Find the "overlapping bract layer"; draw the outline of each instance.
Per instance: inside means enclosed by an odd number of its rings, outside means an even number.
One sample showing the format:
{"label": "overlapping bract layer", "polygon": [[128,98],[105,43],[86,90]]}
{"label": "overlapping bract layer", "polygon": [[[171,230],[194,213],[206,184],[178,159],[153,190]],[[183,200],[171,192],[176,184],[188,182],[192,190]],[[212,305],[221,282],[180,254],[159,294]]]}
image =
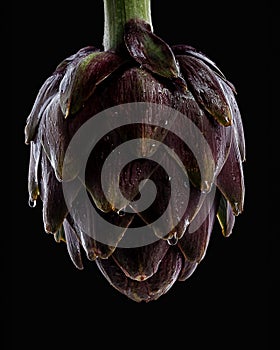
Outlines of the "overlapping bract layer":
{"label": "overlapping bract layer", "polygon": [[[106,278],[115,288],[135,301],[148,301],[156,299],[169,290],[176,280],[183,281],[191,275],[205,254],[216,217],[220,225],[224,236],[230,236],[234,225],[235,216],[242,212],[244,201],[244,184],[242,163],[245,159],[245,145],[242,121],[235,97],[235,89],[213,62],[202,53],[189,46],[181,45],[170,47],[150,30],[149,25],[141,21],[130,20],[125,27],[124,46],[115,52],[111,51],[101,52],[93,47],[85,47],[62,62],[42,86],[27,121],[25,130],[26,142],[31,144],[28,186],[30,202],[35,202],[39,196],[43,203],[43,219],[46,232],[53,233],[57,241],[65,241],[70,257],[77,268],[83,269],[82,255],[84,250],[88,258],[95,261]],[[134,248],[119,248],[118,244],[130,226],[142,224],[147,225],[162,213],[166,199],[165,180],[156,173],[156,169],[149,170],[148,177],[153,175],[159,189],[157,206],[143,215],[137,212],[130,215],[115,215],[115,209],[104,197],[100,183],[100,175],[105,155],[117,145],[128,140],[134,132],[134,137],[152,138],[164,143],[176,152],[176,158],[170,152],[166,156],[174,167],[183,164],[186,175],[190,180],[189,185],[190,193],[188,207],[180,221],[166,237],[160,238],[150,245]],[[80,185],[85,186],[92,200],[92,205],[101,216],[124,229],[111,246],[94,239],[94,231],[99,229],[85,207],[84,223],[74,220],[64,200],[62,188],[62,172],[65,153],[71,139],[84,122],[101,111],[113,106],[124,104],[129,102],[149,102],[170,107],[182,113],[194,123],[204,136],[212,152],[214,163],[205,157],[204,161],[207,172],[207,181],[201,181],[199,167],[191,150],[171,133],[158,133],[157,128],[149,126],[144,118],[138,130],[126,127],[101,140],[100,150],[88,163],[86,181]],[[121,182],[131,200],[137,196],[136,186],[141,180],[137,171],[142,164],[133,162],[124,172]],[[191,224],[200,215],[205,218],[199,227],[190,232]],[[86,225],[93,233],[90,237],[83,229]],[[139,156],[145,156],[146,149],[138,149]],[[168,214],[172,221],[176,206]],[[209,199],[214,187],[215,191],[214,201]],[[73,199],[79,196],[79,188],[73,194]],[[76,177],[72,172],[67,180]]]}

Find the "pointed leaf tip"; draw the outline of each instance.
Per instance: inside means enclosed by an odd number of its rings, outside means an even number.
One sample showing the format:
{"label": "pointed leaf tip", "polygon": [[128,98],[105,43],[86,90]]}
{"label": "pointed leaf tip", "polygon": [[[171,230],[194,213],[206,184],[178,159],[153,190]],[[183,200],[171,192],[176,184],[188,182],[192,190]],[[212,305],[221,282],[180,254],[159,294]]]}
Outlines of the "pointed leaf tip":
{"label": "pointed leaf tip", "polygon": [[234,226],[235,220],[235,215],[234,215],[230,204],[222,194],[219,205],[219,207],[217,213],[217,218],[221,228],[223,236],[227,237],[231,235]]}
{"label": "pointed leaf tip", "polygon": [[67,218],[63,221],[63,226],[64,236],[66,240],[67,250],[70,257],[73,263],[79,270],[83,270],[83,266],[81,254],[81,249],[79,240],[77,235],[74,229],[71,225]]}
{"label": "pointed leaf tip", "polygon": [[237,141],[235,137],[233,137],[232,144],[229,153],[228,157],[216,180],[216,184],[218,188],[230,204],[234,215],[236,216],[242,213],[244,204],[245,188],[244,178],[243,171],[242,162],[239,149],[238,148]]}

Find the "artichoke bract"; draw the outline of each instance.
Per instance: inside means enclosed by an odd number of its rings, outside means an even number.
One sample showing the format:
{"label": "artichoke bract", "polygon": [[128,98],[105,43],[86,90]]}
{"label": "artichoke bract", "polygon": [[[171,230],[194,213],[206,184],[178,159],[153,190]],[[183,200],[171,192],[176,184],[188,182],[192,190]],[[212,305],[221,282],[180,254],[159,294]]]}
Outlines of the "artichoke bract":
{"label": "artichoke bract", "polygon": [[[25,142],[30,145],[30,159],[28,180],[29,202],[33,207],[39,197],[43,204],[43,219],[45,231],[53,234],[57,242],[65,242],[70,257],[77,269],[83,269],[83,255],[94,262],[111,285],[129,298],[137,302],[155,300],[167,292],[176,281],[185,281],[194,271],[205,255],[215,221],[218,220],[223,236],[228,237],[232,232],[236,216],[243,212],[244,198],[244,181],[242,164],[245,160],[245,146],[243,126],[235,95],[235,89],[212,60],[191,46],[183,45],[170,46],[154,33],[148,16],[124,16],[117,24],[121,24],[111,45],[104,45],[104,52],[92,46],[85,47],[63,61],[41,87],[27,121],[25,129]],[[128,1],[105,2],[106,17],[112,8],[118,12]],[[141,207],[139,203],[144,196],[144,192],[149,194],[149,206]],[[149,1],[144,1],[144,11],[149,11]],[[82,170],[78,159],[86,156]],[[151,181],[156,187],[154,198],[152,192]],[[109,222],[111,226],[103,226],[104,221]],[[133,7],[136,13],[140,2]],[[110,231],[110,227],[117,227],[115,232]],[[122,154],[129,158],[121,161]],[[84,134],[89,141],[84,144]],[[111,23],[107,19],[106,28]]]}

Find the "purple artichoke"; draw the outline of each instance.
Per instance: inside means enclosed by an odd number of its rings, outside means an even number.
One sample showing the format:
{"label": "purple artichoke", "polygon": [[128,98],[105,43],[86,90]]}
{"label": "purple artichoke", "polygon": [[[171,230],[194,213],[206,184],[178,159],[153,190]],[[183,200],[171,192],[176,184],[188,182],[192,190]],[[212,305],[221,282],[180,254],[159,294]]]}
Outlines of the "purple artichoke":
{"label": "purple artichoke", "polygon": [[[43,204],[43,219],[45,231],[53,234],[57,242],[63,241],[75,266],[83,270],[83,254],[95,263],[112,286],[134,301],[148,301],[155,300],[167,292],[176,281],[185,281],[194,271],[205,254],[216,218],[224,236],[228,237],[232,232],[236,216],[242,212],[244,201],[244,183],[242,165],[245,159],[245,146],[242,122],[235,96],[235,89],[215,64],[205,55],[192,47],[184,45],[170,46],[153,33],[151,25],[147,21],[137,18],[129,18],[125,23],[119,44],[103,51],[91,46],[82,49],[59,64],[52,75],[45,81],[38,94],[25,128],[25,142],[30,145],[30,161],[28,181],[29,200],[32,207],[40,196]],[[109,132],[99,138],[88,154],[86,168],[81,179],[78,168],[79,154],[72,154],[71,160],[67,158],[71,143],[81,128],[104,111],[113,111],[118,105],[127,123],[116,128],[106,121]],[[119,146],[132,140],[141,140],[130,154],[135,157],[122,168],[117,180],[111,181],[119,164],[116,158],[106,170],[106,179],[112,201],[104,194],[101,174],[106,159]],[[130,204],[139,201],[147,178],[156,185],[156,196],[150,207],[143,210],[127,210]],[[184,130],[184,120],[188,120],[201,134],[211,153],[210,157],[192,132],[188,131],[189,142],[185,143],[177,132]],[[150,238],[142,244],[131,245],[124,243],[135,227],[145,229]],[[152,116],[143,115],[137,123],[131,117],[133,103],[159,107],[150,111]],[[173,120],[174,129],[163,127],[168,123],[157,124],[157,118],[166,117],[165,110],[174,111],[170,118],[177,113],[185,117]],[[102,218],[118,228],[117,234],[104,231],[92,215],[92,209]],[[161,155],[168,167],[169,173],[150,156],[158,153],[161,144],[166,145]],[[181,181],[187,189],[188,199],[178,220],[179,205],[184,202]],[[115,185],[119,187],[127,201],[120,204],[114,191]],[[163,233],[163,226],[153,224],[164,214],[168,231]],[[70,195],[65,199],[65,184],[76,183]],[[82,192],[87,194],[87,205],[83,201]],[[77,204],[83,215],[76,215]],[[83,147],[80,143],[79,149],[82,157]],[[93,138],[96,130],[91,130]]]}

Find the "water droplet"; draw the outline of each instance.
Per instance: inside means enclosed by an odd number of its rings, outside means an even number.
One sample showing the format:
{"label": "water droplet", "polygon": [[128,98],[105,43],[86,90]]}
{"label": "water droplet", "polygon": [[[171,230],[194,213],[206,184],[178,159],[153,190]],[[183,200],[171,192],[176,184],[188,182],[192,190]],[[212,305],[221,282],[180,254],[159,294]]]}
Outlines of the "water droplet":
{"label": "water droplet", "polygon": [[201,191],[202,193],[206,193],[210,191],[212,184],[208,182],[210,181],[205,180],[201,185]]}
{"label": "water droplet", "polygon": [[171,238],[167,239],[168,244],[171,245],[176,245],[178,241],[177,232],[175,232],[173,236]]}
{"label": "water droplet", "polygon": [[172,177],[170,176],[169,175],[168,180],[171,181]]}
{"label": "water droplet", "polygon": [[241,211],[240,212],[239,203],[238,202],[234,202],[234,209],[235,215],[239,215]]}
{"label": "water droplet", "polygon": [[30,199],[29,199],[28,203],[31,208],[35,208],[36,206],[36,200]]}
{"label": "water droplet", "polygon": [[166,120],[164,124],[167,125],[168,124],[168,120]]}
{"label": "water droplet", "polygon": [[89,250],[91,251],[88,251],[87,256],[88,259],[92,261],[96,260],[97,256],[95,252],[93,250]]}
{"label": "water droplet", "polygon": [[125,214],[126,213],[122,210],[118,210],[117,213],[120,217],[124,216]]}

